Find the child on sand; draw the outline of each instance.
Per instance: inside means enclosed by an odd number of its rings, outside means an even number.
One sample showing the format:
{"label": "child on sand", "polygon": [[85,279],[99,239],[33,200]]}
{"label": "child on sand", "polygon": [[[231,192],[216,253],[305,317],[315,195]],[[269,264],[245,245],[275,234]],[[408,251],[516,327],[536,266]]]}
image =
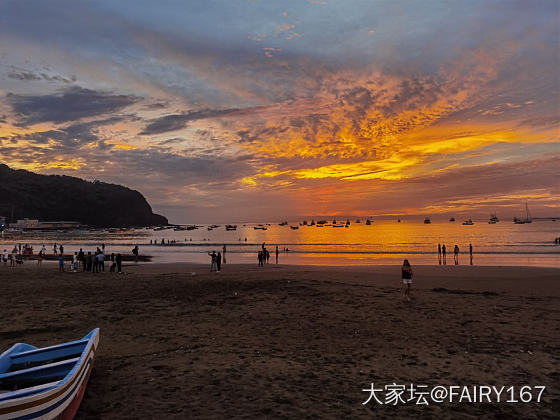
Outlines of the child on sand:
{"label": "child on sand", "polygon": [[410,300],[410,292],[412,280],[413,273],[409,262],[406,258],[403,263],[402,270],[402,278],[404,290],[403,299],[405,296],[409,302]]}

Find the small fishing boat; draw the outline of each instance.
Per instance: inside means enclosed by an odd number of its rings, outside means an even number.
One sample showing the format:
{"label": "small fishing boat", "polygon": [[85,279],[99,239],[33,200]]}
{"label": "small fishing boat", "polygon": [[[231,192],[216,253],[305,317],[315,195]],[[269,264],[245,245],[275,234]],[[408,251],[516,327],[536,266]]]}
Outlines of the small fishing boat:
{"label": "small fishing boat", "polygon": [[370,218],[367,218],[366,222],[364,223],[369,226],[369,224],[370,226],[372,222]]}
{"label": "small fishing boat", "polygon": [[237,225],[226,225],[226,231],[236,231],[237,227]]}
{"label": "small fishing boat", "polygon": [[96,328],[80,340],[65,343],[49,347],[39,348],[19,342],[0,355],[0,419],[29,419],[33,418],[48,419],[72,419],[76,413],[82,400],[92,367],[99,340],[99,329]]}
{"label": "small fishing boat", "polygon": [[288,225],[288,222],[286,221],[279,223],[279,226],[284,226]]}
{"label": "small fishing boat", "polygon": [[295,225],[291,226],[290,225],[291,229],[295,230],[299,229],[299,226],[297,225],[293,226]]}
{"label": "small fishing boat", "polygon": [[267,230],[267,227],[261,224],[258,225],[253,227],[255,231],[256,230]]}
{"label": "small fishing boat", "polygon": [[497,224],[495,223],[499,222],[499,218],[497,217],[496,213],[491,213],[490,218],[488,222],[490,224]]}
{"label": "small fishing boat", "polygon": [[462,225],[474,225],[474,221],[473,223],[472,219],[469,218],[469,219],[463,222]]}
{"label": "small fishing boat", "polygon": [[425,217],[424,222],[424,224],[430,224],[431,222],[431,221],[430,217]]}
{"label": "small fishing boat", "polygon": [[455,218],[453,217],[452,216],[449,220],[449,222],[455,222]]}

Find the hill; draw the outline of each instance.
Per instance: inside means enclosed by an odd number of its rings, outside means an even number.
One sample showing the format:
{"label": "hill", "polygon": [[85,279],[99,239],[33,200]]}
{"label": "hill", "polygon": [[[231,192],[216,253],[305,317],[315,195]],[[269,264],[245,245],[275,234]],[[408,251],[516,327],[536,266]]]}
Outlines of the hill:
{"label": "hill", "polygon": [[60,175],[41,175],[24,170],[14,170],[5,165],[0,163],[0,216],[11,217],[13,207],[14,219],[30,218],[45,221],[59,221],[66,220],[77,221],[95,227],[120,227],[165,225],[169,222],[165,217],[153,213],[151,207],[141,193],[123,186],[96,181],[90,182],[75,177]]}

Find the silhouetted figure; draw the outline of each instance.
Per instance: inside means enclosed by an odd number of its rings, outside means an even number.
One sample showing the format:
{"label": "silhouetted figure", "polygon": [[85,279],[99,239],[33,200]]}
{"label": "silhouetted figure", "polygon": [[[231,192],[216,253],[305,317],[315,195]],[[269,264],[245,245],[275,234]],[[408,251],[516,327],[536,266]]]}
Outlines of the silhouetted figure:
{"label": "silhouetted figure", "polygon": [[88,253],[86,257],[86,261],[84,265],[84,271],[90,272],[92,271],[92,267],[93,257],[90,250]]}
{"label": "silhouetted figure", "polygon": [[265,248],[264,252],[266,260],[267,265],[269,263],[270,255],[269,251],[266,249]]}
{"label": "silhouetted figure", "polygon": [[117,265],[117,269],[118,273],[122,273],[122,257],[120,253],[117,253],[116,258],[115,256],[115,261]]}
{"label": "silhouetted figure", "polygon": [[442,257],[443,265],[446,265],[446,247],[444,243],[442,246]]}
{"label": "silhouetted figure", "polygon": [[223,262],[225,265],[226,261],[226,245],[224,244],[222,248],[222,256]]}
{"label": "silhouetted figure", "polygon": [[258,266],[260,267],[264,265],[263,263],[264,255],[262,250],[259,250],[258,253]]}
{"label": "silhouetted figure", "polygon": [[275,251],[276,260],[276,264],[278,264],[279,254],[279,250],[278,246],[276,246]]}
{"label": "silhouetted figure", "polygon": [[459,248],[457,244],[455,244],[454,249],[454,261],[455,265],[458,265],[459,263],[458,257],[459,255]]}
{"label": "silhouetted figure", "polygon": [[208,254],[211,258],[211,265],[210,272],[216,271],[217,269],[217,256],[215,251],[212,251],[212,253],[208,252]]}
{"label": "silhouetted figure", "polygon": [[139,249],[137,245],[133,248],[132,252],[134,256],[134,259],[137,264],[138,260]]}
{"label": "silhouetted figure", "polygon": [[403,292],[403,298],[406,298],[409,302],[410,300],[410,293],[413,273],[409,261],[405,259],[402,266],[401,270],[402,272]]}
{"label": "silhouetted figure", "polygon": [[440,266],[442,262],[442,251],[441,244],[438,243],[438,262]]}
{"label": "silhouetted figure", "polygon": [[218,252],[216,258],[217,273],[218,272],[222,271],[221,270],[222,256],[220,252]]}

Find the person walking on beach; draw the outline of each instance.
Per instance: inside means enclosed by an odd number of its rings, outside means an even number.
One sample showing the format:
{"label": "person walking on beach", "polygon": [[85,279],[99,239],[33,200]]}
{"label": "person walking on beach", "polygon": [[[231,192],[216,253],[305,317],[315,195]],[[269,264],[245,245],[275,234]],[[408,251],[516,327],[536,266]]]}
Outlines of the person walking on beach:
{"label": "person walking on beach", "polygon": [[455,244],[454,249],[454,261],[455,265],[458,265],[459,263],[458,257],[459,255],[459,248],[457,244]]}
{"label": "person walking on beach", "polygon": [[263,252],[264,251],[260,250],[258,252],[258,265],[259,267],[263,266]]}
{"label": "person walking on beach", "polygon": [[277,245],[275,249],[276,264],[278,264],[279,254],[279,249]]}
{"label": "person walking on beach", "polygon": [[218,252],[216,258],[217,272],[220,272],[221,270],[222,256],[220,252]]}
{"label": "person walking on beach", "polygon": [[408,260],[406,259],[405,258],[401,269],[402,273],[403,289],[404,287],[403,294],[403,298],[406,298],[409,302],[410,300],[410,293],[412,281],[412,278],[413,274],[411,266]]}
{"label": "person walking on beach", "polygon": [[270,257],[270,253],[269,253],[268,249],[265,249],[264,253],[265,253],[266,262],[268,265]]}
{"label": "person walking on beach", "polygon": [[442,262],[442,260],[441,262],[442,252],[441,244],[438,243],[438,262],[440,266]]}
{"label": "person walking on beach", "polygon": [[216,258],[217,258],[216,253],[215,251],[212,251],[212,253],[208,252],[208,254],[211,258],[211,265],[210,272],[216,271],[217,267],[217,263]]}
{"label": "person walking on beach", "polygon": [[139,249],[137,245],[133,248],[132,252],[134,256],[134,259],[137,264],[138,261]]}
{"label": "person walking on beach", "polygon": [[446,247],[444,243],[442,246],[442,257],[443,265],[446,265]]}

